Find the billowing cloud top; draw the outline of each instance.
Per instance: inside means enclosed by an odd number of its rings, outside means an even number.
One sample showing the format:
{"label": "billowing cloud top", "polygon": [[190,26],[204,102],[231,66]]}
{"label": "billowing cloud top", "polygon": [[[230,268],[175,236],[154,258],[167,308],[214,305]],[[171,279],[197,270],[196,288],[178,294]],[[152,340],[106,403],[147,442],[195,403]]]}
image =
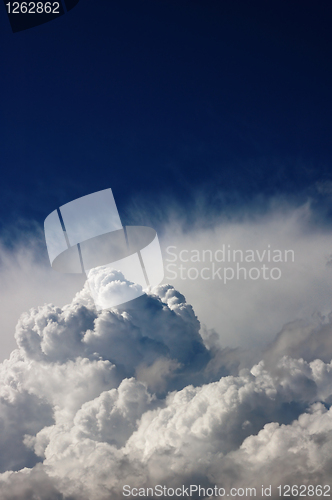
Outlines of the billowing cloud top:
{"label": "billowing cloud top", "polygon": [[[254,366],[247,366],[237,351],[221,349],[213,340],[213,334],[202,330],[192,308],[181,294],[168,284],[152,289],[129,308],[97,311],[86,286],[74,298],[71,304],[61,308],[49,304],[33,309],[21,316],[16,329],[17,348],[1,366],[0,435],[1,456],[0,497],[4,499],[30,499],[103,500],[123,497],[123,486],[147,488],[158,484],[176,488],[192,484],[223,489],[255,487],[260,498],[262,484],[271,485],[276,498],[279,484],[325,484],[329,482],[332,459],[332,370],[330,341],[331,318],[320,318],[313,327],[299,322],[287,325]],[[101,270],[94,278],[104,284],[104,290],[132,286],[116,271]],[[309,353],[321,354],[321,345],[325,343],[324,359],[317,359]]]}

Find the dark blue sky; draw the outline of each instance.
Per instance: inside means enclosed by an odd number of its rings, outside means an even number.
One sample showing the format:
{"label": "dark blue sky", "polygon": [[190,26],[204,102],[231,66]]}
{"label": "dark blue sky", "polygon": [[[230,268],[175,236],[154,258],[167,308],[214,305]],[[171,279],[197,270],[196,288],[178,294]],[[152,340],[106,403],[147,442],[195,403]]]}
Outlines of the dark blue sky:
{"label": "dark blue sky", "polygon": [[329,1],[312,2],[287,0],[270,1],[204,0],[80,0],[78,6],[59,19],[13,35],[4,6],[0,12],[1,51],[0,148],[1,179],[0,210],[2,227],[11,227],[18,219],[35,220],[42,226],[45,217],[58,206],[80,196],[109,187],[113,190],[120,214],[135,196],[156,205],[169,197],[190,210],[199,189],[205,192],[210,203],[222,211],[224,203],[249,203],[258,196],[263,198],[281,194],[302,199],[315,195],[314,184],[332,180],[331,160],[332,146],[332,11]]}

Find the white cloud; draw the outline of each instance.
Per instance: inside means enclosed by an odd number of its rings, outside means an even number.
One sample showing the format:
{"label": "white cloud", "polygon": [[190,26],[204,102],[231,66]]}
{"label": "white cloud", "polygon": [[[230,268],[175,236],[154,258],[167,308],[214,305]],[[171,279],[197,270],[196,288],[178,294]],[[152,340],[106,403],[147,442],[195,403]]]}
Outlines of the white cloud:
{"label": "white cloud", "polygon": [[[130,306],[97,312],[86,284],[68,305],[43,304],[22,315],[16,329],[17,349],[0,366],[0,498],[4,500],[105,500],[123,498],[122,485],[142,486],[196,484],[224,487],[256,487],[259,499],[262,484],[273,486],[273,498],[278,498],[276,487],[280,484],[328,484],[331,479],[332,451],[332,372],[331,315],[327,314],[330,286],[324,258],[331,241],[328,231],[312,230],[306,206],[295,213],[277,211],[268,217],[242,222],[218,222],[213,228],[187,232],[180,230],[164,235],[164,243],[202,248],[208,245],[218,249],[220,238],[238,248],[277,242],[279,247],[295,248],[298,268],[288,268],[284,282],[268,289],[260,282],[220,289],[219,283],[181,281],[178,288],[195,303],[194,310],[179,291],[166,284],[154,288]],[[127,287],[128,283],[115,272],[104,272],[94,277],[109,287]],[[38,266],[34,262],[22,281],[26,294],[29,280]],[[44,268],[32,283],[40,292],[46,272]],[[238,348],[246,345],[246,336],[252,336],[253,349]],[[202,327],[194,312],[201,311],[207,327]],[[17,278],[19,273],[13,264],[11,271]],[[323,311],[310,317],[313,308]],[[22,267],[31,258],[23,256]]]}
{"label": "white cloud", "polygon": [[[278,366],[278,375],[271,375],[262,362],[250,371],[246,370],[236,377],[224,377],[219,381],[198,387],[188,386],[181,390],[170,393],[164,401],[154,399],[147,391],[144,385],[134,379],[124,379],[118,388],[106,391],[82,405],[73,419],[56,423],[41,430],[34,439],[26,440],[43,459],[43,463],[26,473],[25,485],[28,489],[37,471],[45,473],[41,478],[41,484],[55,485],[65,498],[97,499],[120,498],[124,483],[139,487],[163,484],[174,487],[183,484],[217,485],[226,488],[247,486],[260,489],[262,483],[273,485],[275,499],[278,484],[290,483],[328,484],[331,461],[332,412],[316,401],[326,401],[331,395],[332,366],[317,360],[309,364],[301,360],[282,358]],[[14,492],[18,482],[22,488],[22,475],[2,475],[1,489],[7,491],[10,483]],[[288,418],[289,422],[280,423],[285,405],[299,404]],[[299,407],[304,404],[307,409],[299,414]]]}
{"label": "white cloud", "polygon": [[154,398],[147,392],[146,386],[132,378],[123,380],[118,388],[103,392],[96,398],[83,404],[81,408],[77,413],[74,420],[74,425],[78,434],[79,439],[89,438],[95,441],[105,442],[113,445],[119,448],[123,446],[136,428],[137,421],[142,415],[146,411],[150,408]]}
{"label": "white cloud", "polygon": [[301,357],[308,361],[318,358],[327,362],[332,359],[332,314],[324,316],[318,314],[313,316],[310,321],[298,320],[293,321],[285,325],[270,345],[266,349],[264,357],[268,363],[273,364],[275,359],[285,355]]}
{"label": "white cloud", "polygon": [[50,266],[47,255],[43,235],[36,235],[29,235],[20,240],[10,249],[0,242],[0,296],[2,311],[0,318],[0,336],[1,342],[0,361],[8,357],[12,350],[16,348],[14,334],[17,321],[22,312],[41,304],[52,303],[63,306],[71,301],[74,294],[81,289],[85,281],[82,275],[62,275],[53,270]]}
{"label": "white cloud", "polygon": [[[254,213],[249,207],[245,213],[231,216],[226,213],[210,219],[203,216],[197,211],[195,223],[187,227],[181,219],[174,216],[164,228],[161,241],[166,269],[165,279],[184,294],[186,298],[192,305],[201,322],[218,333],[220,345],[229,347],[260,348],[271,341],[275,335],[287,323],[297,319],[310,319],[311,315],[318,311],[325,315],[330,311],[330,298],[332,291],[332,279],[331,268],[328,264],[331,255],[332,241],[331,229],[318,221],[309,203],[297,208],[292,207],[282,202],[275,202],[270,209],[262,213]],[[237,275],[236,262],[217,262],[223,258],[220,252],[215,256],[215,252],[224,248],[226,261],[228,249],[233,260],[232,250],[242,250],[244,257],[247,249],[255,251],[255,262],[240,263],[240,267],[247,267],[247,276],[244,280],[244,271],[239,272],[239,280],[235,279]],[[267,280],[263,278],[262,264],[271,269],[275,266],[281,270],[281,278],[276,280],[271,279],[269,272],[265,272]],[[290,250],[294,251],[294,263],[290,252],[287,262],[273,262],[273,257],[278,258],[273,250],[280,250],[285,261],[285,251]],[[224,267],[234,268],[235,278],[225,283],[223,279]],[[261,277],[257,280],[249,278],[249,268],[259,268]],[[199,273],[205,268],[203,275],[195,279],[197,269]],[[256,250],[261,258],[265,251],[264,260],[260,262]],[[237,253],[235,258],[239,261],[241,253]],[[254,271],[252,275],[255,279],[258,272]],[[267,259],[270,251],[270,263]],[[210,250],[213,262],[210,262]],[[203,249],[208,251],[203,256]],[[229,270],[228,277],[233,274]],[[181,264],[185,270],[180,270]]]}

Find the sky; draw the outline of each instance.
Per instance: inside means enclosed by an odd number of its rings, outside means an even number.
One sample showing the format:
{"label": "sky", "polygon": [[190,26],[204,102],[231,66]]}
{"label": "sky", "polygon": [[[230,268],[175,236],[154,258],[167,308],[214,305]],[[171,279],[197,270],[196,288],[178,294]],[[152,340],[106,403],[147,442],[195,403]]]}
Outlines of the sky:
{"label": "sky", "polygon": [[[332,400],[332,236],[331,219],[332,181],[331,155],[332,77],[331,5],[328,1],[157,0],[81,1],[58,19],[13,34],[5,6],[0,11],[1,74],[0,79],[0,307],[0,498],[6,500],[101,500],[134,498],[134,492],[126,496],[122,487],[147,489],[159,485],[183,491],[177,498],[186,498],[185,488],[191,485],[218,489],[200,496],[218,499],[236,489],[235,498],[244,498],[241,488],[256,488],[256,498],[278,498],[285,485],[328,489],[331,482]],[[52,211],[73,200],[111,187],[122,224],[148,226],[157,230],[164,263],[164,280],[148,288],[139,303],[97,310],[85,275],[60,274],[51,268],[44,236],[44,220]],[[135,286],[113,267],[97,268],[92,276],[102,298]]]}
{"label": "sky", "polygon": [[329,2],[302,2],[300,9],[297,2],[165,1],[92,2],[80,0],[79,4],[64,16],[35,28],[12,34],[5,7],[1,17],[1,88],[3,97],[1,101],[2,182],[1,201],[2,224],[6,227],[21,219],[36,220],[40,225],[53,207],[107,186],[112,188],[120,211],[126,212],[127,206],[136,197],[159,204],[161,199],[174,200],[189,210],[194,203],[197,189],[204,189],[211,207],[219,211],[229,204],[250,203],[254,198],[285,194],[302,199],[315,193],[316,182],[330,182],[331,92],[331,70],[330,9]]}

